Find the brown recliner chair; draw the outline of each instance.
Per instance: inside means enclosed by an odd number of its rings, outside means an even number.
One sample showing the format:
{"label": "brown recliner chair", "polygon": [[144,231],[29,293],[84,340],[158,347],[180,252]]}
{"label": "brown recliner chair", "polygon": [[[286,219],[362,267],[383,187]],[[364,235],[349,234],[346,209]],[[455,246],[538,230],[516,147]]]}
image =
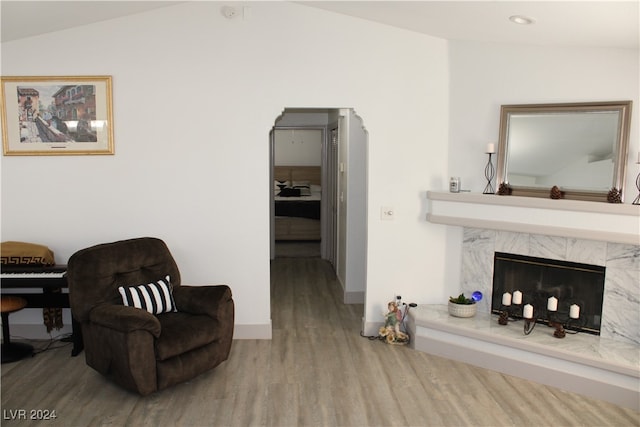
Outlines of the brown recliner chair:
{"label": "brown recliner chair", "polygon": [[[234,325],[234,304],[230,288],[226,285],[208,286],[181,286],[179,270],[168,248],[162,240],[146,237],[98,245],[78,251],[68,260],[67,273],[71,310],[74,318],[81,324],[87,364],[123,387],[145,395],[193,378],[202,373],[215,367],[228,358],[232,341]],[[157,304],[146,304],[151,309],[136,308],[129,297],[127,306],[118,288],[157,283],[169,281],[174,301],[167,300],[169,311],[156,314]],[[147,295],[158,294],[158,288]]]}

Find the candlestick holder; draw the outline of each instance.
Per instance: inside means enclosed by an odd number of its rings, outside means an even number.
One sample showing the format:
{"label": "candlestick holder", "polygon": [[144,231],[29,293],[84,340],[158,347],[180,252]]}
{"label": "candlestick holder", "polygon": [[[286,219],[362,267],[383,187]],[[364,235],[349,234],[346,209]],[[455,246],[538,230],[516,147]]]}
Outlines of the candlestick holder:
{"label": "candlestick holder", "polygon": [[501,325],[506,325],[511,321],[524,319],[523,331],[524,335],[530,335],[537,323],[545,323],[550,327],[554,328],[553,336],[557,338],[563,338],[568,334],[577,334],[584,326],[587,319],[580,313],[580,306],[584,307],[584,301],[570,299],[563,301],[559,304],[557,298],[551,294],[545,292],[539,295],[528,296],[524,297],[520,291],[513,292],[518,298],[512,298],[508,292],[503,295],[501,303],[496,312],[499,316],[497,321]]}
{"label": "candlestick holder", "polygon": [[524,318],[524,327],[523,329],[524,335],[528,335],[532,332],[535,327],[537,323],[535,319],[535,315],[531,318]]}
{"label": "candlestick holder", "polygon": [[574,327],[584,327],[585,323],[586,323],[586,319],[582,317],[573,318],[569,317],[566,321],[564,326],[566,330],[566,333],[571,334],[577,334],[580,332],[574,328],[573,324],[577,325]]}
{"label": "candlestick holder", "polygon": [[[537,323],[536,318],[535,308],[531,318],[523,317],[524,323],[523,327],[523,331],[524,335],[528,335],[532,333]],[[549,321],[549,326],[555,328],[554,335],[557,338],[565,338],[566,333],[570,333],[565,329],[565,323],[558,321]],[[554,317],[550,313],[549,316]],[[576,331],[571,333],[577,333]]]}
{"label": "candlestick holder", "polygon": [[549,311],[548,314],[549,321],[548,324],[551,327],[555,328],[553,336],[557,338],[564,338],[566,335],[566,331],[562,322],[556,320],[557,316],[557,312],[553,311]]}
{"label": "candlestick holder", "polygon": [[491,181],[493,180],[495,173],[495,169],[492,162],[492,153],[488,151],[488,162],[485,168],[485,176],[487,180],[487,184],[482,194],[496,194],[494,189]]}
{"label": "candlestick holder", "polygon": [[517,306],[513,308],[513,305],[508,305],[501,304],[499,311],[500,311],[498,322],[501,325],[507,325],[510,320],[513,321],[520,317],[522,313],[522,309],[520,308],[520,304],[513,304]]}
{"label": "candlestick holder", "polygon": [[636,179],[636,186],[638,190],[638,196],[634,199],[635,200],[631,203],[635,205],[640,205],[640,173],[639,173]]}
{"label": "candlestick holder", "polygon": [[[532,309],[530,318],[525,317],[525,311],[522,304],[515,304],[517,307],[509,306],[502,304],[499,311],[500,311],[498,322],[501,325],[507,325],[509,321],[516,320],[521,317],[524,321],[523,330],[524,335],[529,335],[534,329],[537,323],[536,318],[536,310],[534,306]],[[564,323],[560,322],[552,313],[555,312],[548,312],[547,316],[551,319],[548,322],[549,326],[556,327],[556,333],[553,334],[558,338],[563,338],[567,332],[564,328]],[[565,323],[569,323],[568,319]]]}
{"label": "candlestick holder", "polygon": [[498,322],[501,325],[507,325],[509,320],[509,314],[507,310],[501,310],[499,315]]}
{"label": "candlestick holder", "polygon": [[580,324],[580,317],[572,318],[569,311],[562,313],[558,311],[548,311],[548,326],[555,328],[553,336],[557,338],[564,338],[568,334],[576,334],[579,332],[576,330],[571,330],[573,324]]}
{"label": "candlestick holder", "polygon": [[523,306],[522,315],[524,322],[523,331],[524,335],[528,335],[532,332],[535,327],[537,323],[537,319],[536,314],[537,310],[537,306],[532,305],[530,302]]}
{"label": "candlestick holder", "polygon": [[[583,323],[580,316],[576,317],[571,317],[572,315],[569,307],[567,311],[551,310],[543,308],[543,314],[542,318],[546,317],[548,326],[554,328],[553,336],[560,339],[565,337],[568,334],[577,334],[578,330],[572,330],[572,324],[576,323],[577,324]],[[524,334],[529,335],[533,330],[537,322],[535,313],[537,309],[534,308],[533,316],[530,319],[524,318],[525,322],[524,329]]]}

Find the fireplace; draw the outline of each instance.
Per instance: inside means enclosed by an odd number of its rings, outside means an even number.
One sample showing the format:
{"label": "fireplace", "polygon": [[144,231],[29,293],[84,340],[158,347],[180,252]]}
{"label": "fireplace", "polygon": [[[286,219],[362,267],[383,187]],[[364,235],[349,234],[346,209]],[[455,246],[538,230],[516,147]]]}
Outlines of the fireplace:
{"label": "fireplace", "polygon": [[[567,329],[600,335],[605,277],[605,267],[593,265],[512,254],[495,251],[491,312],[498,314],[507,310],[504,302],[512,303],[508,310],[510,317],[523,318],[523,306],[530,304],[533,308],[535,321],[539,323],[561,322],[566,324]],[[548,310],[549,298],[556,300],[551,305],[557,304],[557,310]],[[516,294],[522,298],[513,298]]]}

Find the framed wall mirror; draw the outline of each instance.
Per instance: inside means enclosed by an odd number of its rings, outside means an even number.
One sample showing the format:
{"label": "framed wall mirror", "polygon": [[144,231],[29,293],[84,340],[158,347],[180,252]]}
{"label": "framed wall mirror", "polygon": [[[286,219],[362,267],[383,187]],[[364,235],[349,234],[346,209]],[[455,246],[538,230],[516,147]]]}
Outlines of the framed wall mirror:
{"label": "framed wall mirror", "polygon": [[509,184],[512,195],[549,198],[551,187],[558,186],[565,199],[607,201],[607,194],[614,187],[623,194],[626,168],[632,101],[616,101],[612,102],[506,105],[501,107],[497,172],[497,184]]}

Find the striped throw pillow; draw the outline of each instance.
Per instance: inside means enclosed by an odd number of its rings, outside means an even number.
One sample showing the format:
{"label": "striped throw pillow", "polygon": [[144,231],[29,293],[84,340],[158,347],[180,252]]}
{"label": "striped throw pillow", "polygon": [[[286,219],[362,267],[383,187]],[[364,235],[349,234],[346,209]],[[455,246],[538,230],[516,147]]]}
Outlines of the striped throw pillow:
{"label": "striped throw pillow", "polygon": [[128,287],[120,286],[118,289],[123,301],[124,305],[146,310],[150,313],[155,314],[159,314],[167,312],[173,312],[177,311],[174,299],[172,293],[172,288],[169,274],[164,278],[152,283]]}

